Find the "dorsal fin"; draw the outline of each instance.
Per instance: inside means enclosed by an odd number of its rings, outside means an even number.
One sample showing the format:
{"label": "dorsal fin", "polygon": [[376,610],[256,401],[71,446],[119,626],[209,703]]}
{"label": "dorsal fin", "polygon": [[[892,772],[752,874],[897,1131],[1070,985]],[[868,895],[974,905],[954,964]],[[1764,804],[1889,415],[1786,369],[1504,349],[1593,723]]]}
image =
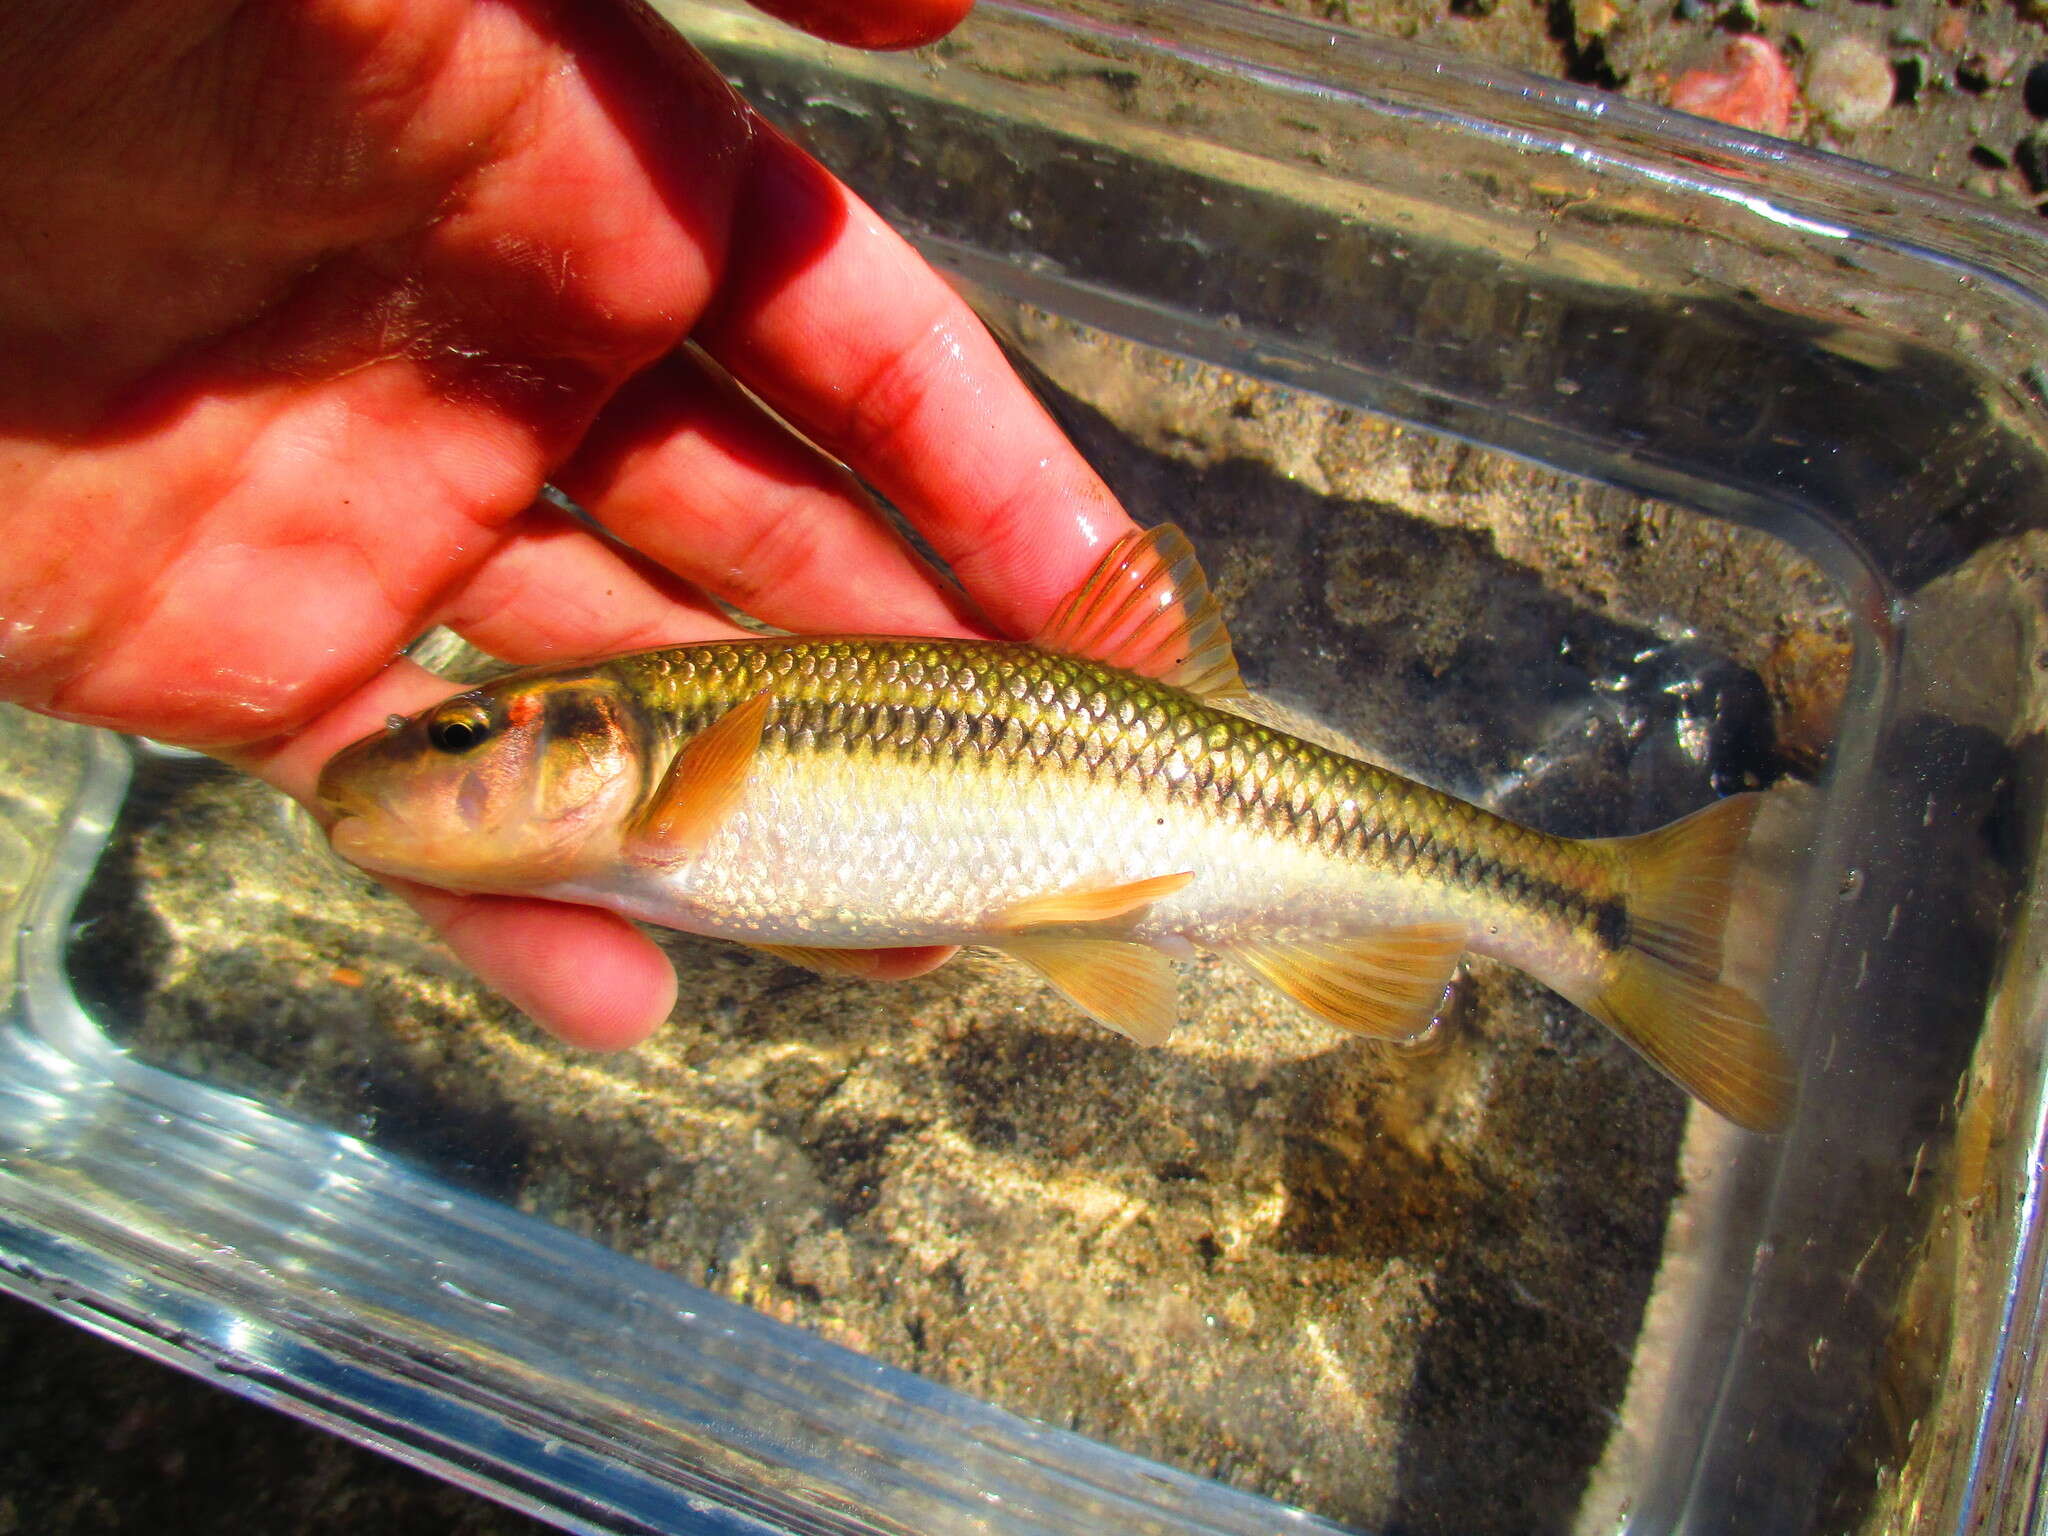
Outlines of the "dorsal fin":
{"label": "dorsal fin", "polygon": [[1110,548],[1084,582],[1061,604],[1036,642],[1047,649],[1087,658],[1162,681],[1214,702],[1225,703],[1247,696],[1219,607],[1186,536],[1172,524],[1125,536]]}

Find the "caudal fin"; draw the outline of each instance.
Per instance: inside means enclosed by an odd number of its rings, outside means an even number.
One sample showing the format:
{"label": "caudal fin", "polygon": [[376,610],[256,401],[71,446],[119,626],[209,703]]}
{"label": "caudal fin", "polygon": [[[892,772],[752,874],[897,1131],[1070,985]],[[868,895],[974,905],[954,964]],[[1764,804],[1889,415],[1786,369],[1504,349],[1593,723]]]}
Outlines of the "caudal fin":
{"label": "caudal fin", "polygon": [[1579,1001],[1672,1079],[1739,1126],[1766,1133],[1783,1129],[1795,1097],[1793,1069],[1756,995],[1724,976],[1723,943],[1731,907],[1731,888],[1763,794],[1744,794],[1728,798],[1663,829],[1610,842],[1624,857],[1628,935],[1605,988]]}

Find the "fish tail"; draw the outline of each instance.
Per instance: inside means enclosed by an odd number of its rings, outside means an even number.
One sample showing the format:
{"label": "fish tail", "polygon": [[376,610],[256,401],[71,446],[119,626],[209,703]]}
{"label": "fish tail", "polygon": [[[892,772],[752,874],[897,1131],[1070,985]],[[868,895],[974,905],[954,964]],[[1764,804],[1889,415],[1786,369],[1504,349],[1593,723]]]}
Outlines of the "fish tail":
{"label": "fish tail", "polygon": [[1612,957],[1604,985],[1580,1001],[1588,1009],[1685,1089],[1740,1126],[1762,1132],[1780,1131],[1788,1121],[1795,1091],[1792,1066],[1753,988],[1729,981],[1723,966],[1724,941],[1732,907],[1731,892],[1754,821],[1765,797],[1759,793],[1732,796],[1659,830],[1607,842],[1620,857],[1627,912],[1626,940]]}

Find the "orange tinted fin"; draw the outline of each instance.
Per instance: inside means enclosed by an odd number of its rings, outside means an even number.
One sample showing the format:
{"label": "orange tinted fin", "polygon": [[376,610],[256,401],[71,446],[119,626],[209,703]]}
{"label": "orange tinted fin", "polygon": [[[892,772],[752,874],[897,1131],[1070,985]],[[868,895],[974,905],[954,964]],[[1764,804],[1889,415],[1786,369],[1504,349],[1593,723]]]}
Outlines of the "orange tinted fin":
{"label": "orange tinted fin", "polygon": [[1110,548],[1088,577],[1061,605],[1035,642],[1044,648],[1097,661],[1171,684],[1211,701],[1226,702],[1247,696],[1218,605],[1185,535],[1170,523],[1126,536]]}
{"label": "orange tinted fin", "polygon": [[1067,935],[1015,935],[1005,937],[997,947],[1038,972],[1056,991],[1094,1019],[1144,1045],[1159,1045],[1169,1037],[1176,1018],[1176,984],[1171,966],[1162,954],[1143,945],[1115,940]]}
{"label": "orange tinted fin", "polygon": [[1764,1133],[1782,1129],[1791,1113],[1795,1085],[1792,1067],[1757,998],[1722,977],[1723,939],[1730,911],[1730,886],[1763,795],[1734,795],[1667,827],[1635,837],[1607,840],[1623,859],[1628,941],[1613,957],[1606,986],[1576,1000],[1691,1094],[1742,1127]]}
{"label": "orange tinted fin", "polygon": [[1003,910],[993,919],[992,926],[1005,931],[1050,924],[1081,924],[1104,921],[1123,916],[1184,888],[1194,877],[1192,870],[1105,887],[1078,888],[1026,899]]}
{"label": "orange tinted fin", "polygon": [[1666,963],[1712,979],[1719,973],[1733,877],[1752,825],[1766,797],[1758,792],[1732,795],[1664,827],[1640,835],[1601,840],[1622,858],[1628,890],[1629,941]]}
{"label": "orange tinted fin", "polygon": [[787,963],[824,975],[865,980],[877,979],[881,971],[880,952],[866,949],[844,949],[756,944],[749,947]]}
{"label": "orange tinted fin", "polygon": [[1758,1003],[1745,992],[1719,982],[1688,976],[1629,948],[1620,956],[1614,981],[1581,1004],[1683,1088],[1740,1127],[1768,1134],[1782,1130],[1790,1118],[1795,1086],[1791,1065]]}
{"label": "orange tinted fin", "polygon": [[1220,950],[1311,1013],[1342,1029],[1384,1039],[1409,1040],[1425,1034],[1433,1023],[1468,938],[1463,926],[1433,924],[1381,930],[1337,939],[1286,942],[1246,940]]}
{"label": "orange tinted fin", "polygon": [[668,863],[700,852],[735,806],[746,784],[774,698],[767,690],[734,707],[680,748],[658,789],[627,834],[625,847],[632,858]]}

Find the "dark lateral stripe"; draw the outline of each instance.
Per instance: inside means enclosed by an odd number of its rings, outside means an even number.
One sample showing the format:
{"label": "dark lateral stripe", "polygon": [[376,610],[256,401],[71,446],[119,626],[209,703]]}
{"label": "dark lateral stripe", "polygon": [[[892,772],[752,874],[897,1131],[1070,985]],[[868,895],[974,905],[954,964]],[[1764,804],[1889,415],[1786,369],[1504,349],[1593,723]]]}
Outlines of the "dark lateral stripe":
{"label": "dark lateral stripe", "polygon": [[1422,881],[1482,891],[1505,905],[1594,934],[1609,949],[1629,944],[1632,926],[1623,900],[1544,875],[1549,840],[1501,828],[1478,810],[1256,722],[1214,712],[1182,694],[1078,660],[997,642],[777,640],[694,646],[629,660],[642,696],[685,738],[717,717],[732,699],[768,687],[778,696],[764,739],[789,755],[888,756],[909,763],[1004,765],[1054,776],[1119,783],[1177,805],[1205,805],[1216,817],[1341,858],[1356,858]]}
{"label": "dark lateral stripe", "polygon": [[1435,836],[1428,830],[1368,818],[1360,822],[1348,838],[1363,850],[1378,842],[1381,858],[1406,871],[1423,865],[1421,878],[1494,892],[1512,905],[1563,918],[1571,926],[1591,928],[1603,946],[1617,949],[1629,943],[1630,924],[1625,902],[1617,898],[1597,899],[1578,887],[1545,877],[1524,865],[1492,856],[1480,849]]}

